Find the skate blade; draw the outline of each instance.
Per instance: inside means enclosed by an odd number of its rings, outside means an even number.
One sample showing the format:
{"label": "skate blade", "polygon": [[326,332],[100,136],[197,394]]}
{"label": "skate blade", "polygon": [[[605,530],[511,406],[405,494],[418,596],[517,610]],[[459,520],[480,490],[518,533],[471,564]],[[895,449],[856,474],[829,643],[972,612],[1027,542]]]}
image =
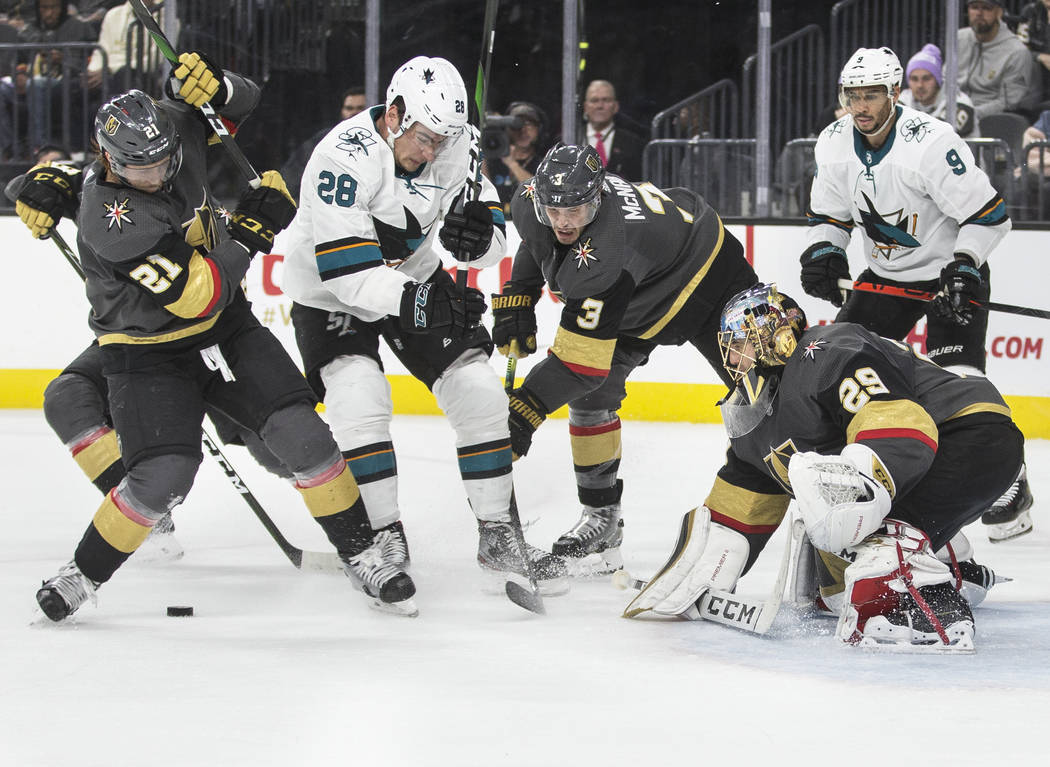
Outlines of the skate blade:
{"label": "skate blade", "polygon": [[863,637],[854,647],[870,652],[905,654],[975,654],[973,625],[970,624],[948,629],[949,644],[945,645],[941,642],[925,644],[916,644],[905,642],[879,641],[872,637]]}
{"label": "skate blade", "polygon": [[522,586],[514,581],[508,580],[505,584],[505,592],[508,598],[515,604],[535,614],[546,615],[545,605],[540,594]]}
{"label": "skate blade", "polygon": [[383,602],[377,598],[369,597],[370,603],[370,607],[376,611],[401,617],[408,617],[413,618],[419,616],[419,611],[414,599],[410,598],[396,602],[391,603]]}
{"label": "skate blade", "polygon": [[[483,575],[481,587],[482,592],[489,595],[502,595],[507,594],[507,588],[510,584],[520,580],[519,587],[526,590],[531,590],[527,580],[521,575],[504,571],[490,570],[486,568],[481,568]],[[552,597],[561,596],[568,593],[570,589],[570,584],[567,577],[537,580],[539,594],[544,597]]]}
{"label": "skate blade", "polygon": [[1029,511],[1024,511],[1017,518],[1009,522],[986,526],[989,540],[992,543],[998,543],[1009,540],[1012,540],[1032,532],[1033,525]]}
{"label": "skate blade", "polygon": [[583,578],[600,577],[612,574],[623,569],[623,560],[618,547],[578,558],[565,556],[561,557],[566,563],[569,575],[574,578]]}

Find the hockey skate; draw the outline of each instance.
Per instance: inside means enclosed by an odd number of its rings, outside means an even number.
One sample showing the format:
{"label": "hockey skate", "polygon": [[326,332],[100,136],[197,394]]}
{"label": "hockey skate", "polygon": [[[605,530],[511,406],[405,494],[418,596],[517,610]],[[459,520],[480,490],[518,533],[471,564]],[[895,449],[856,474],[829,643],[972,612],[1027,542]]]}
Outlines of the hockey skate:
{"label": "hockey skate", "polygon": [[555,555],[566,558],[570,573],[576,577],[608,574],[623,568],[623,561],[619,550],[623,536],[623,523],[620,503],[599,508],[584,506],[580,519],[573,528],[562,535],[552,546],[552,551]]}
{"label": "hockey skate", "polygon": [[407,570],[411,563],[411,559],[403,525],[400,519],[377,530],[377,532],[385,531],[391,534],[383,555],[387,560],[400,569]]}
{"label": "hockey skate", "polygon": [[1033,498],[1026,478],[1026,469],[1023,465],[1017,478],[1007,491],[1003,494],[981,518],[982,523],[987,526],[987,531],[990,542],[995,543],[1016,538],[1031,532],[1033,525],[1029,510],[1033,503]]}
{"label": "hockey skate", "polygon": [[383,612],[409,617],[418,616],[418,609],[412,597],[415,593],[415,586],[410,576],[384,556],[394,545],[391,541],[392,533],[384,529],[376,534],[371,545],[365,550],[354,556],[341,556],[345,572],[355,586],[369,597],[371,606]]}
{"label": "hockey skate", "polygon": [[[496,522],[479,520],[479,542],[477,560],[482,571],[497,582],[484,590],[494,593],[504,593],[507,573],[511,573],[527,578],[522,555],[514,530],[508,522]],[[526,543],[526,550],[542,596],[557,596],[567,593],[569,589],[566,563],[560,558]]]}
{"label": "hockey skate", "polygon": [[95,593],[99,585],[88,578],[81,572],[75,562],[71,560],[59,570],[57,575],[43,582],[36,594],[37,602],[43,612],[51,621],[60,622],[73,614],[87,600],[96,601]]}
{"label": "hockey skate", "polygon": [[183,547],[175,536],[175,529],[170,511],[162,517],[154,526],[148,536],[135,552],[135,561],[142,563],[157,563],[177,561],[183,557],[185,552]]}
{"label": "hockey skate", "polygon": [[926,605],[920,605],[910,593],[899,594],[898,604],[887,612],[870,617],[849,643],[858,647],[897,651],[973,652],[974,624],[972,612],[965,598],[950,584],[937,584],[917,589]]}

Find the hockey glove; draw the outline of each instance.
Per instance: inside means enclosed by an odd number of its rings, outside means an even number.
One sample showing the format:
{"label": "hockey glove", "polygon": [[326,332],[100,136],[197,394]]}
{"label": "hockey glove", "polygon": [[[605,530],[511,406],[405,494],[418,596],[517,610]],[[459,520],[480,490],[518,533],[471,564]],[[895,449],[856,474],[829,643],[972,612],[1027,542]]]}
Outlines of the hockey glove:
{"label": "hockey glove", "polygon": [[801,282],[804,290],[809,295],[829,301],[836,307],[841,307],[844,302],[844,291],[837,285],[840,279],[851,279],[845,251],[829,242],[821,242],[812,245],[804,251],[800,259],[802,267],[801,274]]}
{"label": "hockey glove", "polygon": [[460,338],[477,329],[486,308],[483,294],[475,288],[467,288],[463,294],[459,293],[451,281],[421,283],[409,282],[404,287],[400,304],[399,324],[404,331],[418,333],[434,333],[453,338]]}
{"label": "hockey glove", "polygon": [[288,191],[282,176],[277,170],[269,170],[262,174],[260,186],[247,192],[241,199],[228,227],[231,236],[254,252],[270,253],[275,235],[289,225],[296,213],[296,205]]}
{"label": "hockey glove", "polygon": [[972,259],[966,254],[956,253],[953,262],[942,269],[940,276],[941,289],[931,302],[932,308],[937,316],[964,326],[969,324],[973,317],[974,309],[972,302],[976,300],[982,283],[982,278]]}
{"label": "hockey glove", "polygon": [[30,230],[34,238],[40,239],[49,236],[52,229],[64,215],[75,216],[77,208],[77,201],[75,189],[75,176],[81,172],[72,166],[53,165],[49,162],[32,167],[26,175],[26,182],[16,200],[16,211],[22,221]]}
{"label": "hockey glove", "polygon": [[506,357],[524,358],[537,349],[536,337],[537,323],[534,305],[540,293],[523,292],[509,281],[504,286],[502,294],[492,294],[492,307],[494,320],[492,334],[493,341],[500,353]]}
{"label": "hockey glove", "polygon": [[441,243],[453,256],[457,261],[464,262],[474,261],[484,256],[489,248],[493,233],[493,219],[492,212],[486,204],[476,200],[465,202],[462,212],[454,212],[459,205],[454,204],[451,210],[445,215],[443,223],[438,235]]}
{"label": "hockey glove", "polygon": [[196,109],[207,101],[216,107],[224,105],[228,97],[223,71],[201,52],[188,52],[180,54],[178,59],[180,63],[173,68],[171,75],[175,82],[171,84],[172,95],[183,100]]}
{"label": "hockey glove", "polygon": [[547,413],[537,399],[523,386],[509,391],[509,414],[508,421],[512,451],[515,457],[525,456],[530,448],[533,435],[546,418]]}

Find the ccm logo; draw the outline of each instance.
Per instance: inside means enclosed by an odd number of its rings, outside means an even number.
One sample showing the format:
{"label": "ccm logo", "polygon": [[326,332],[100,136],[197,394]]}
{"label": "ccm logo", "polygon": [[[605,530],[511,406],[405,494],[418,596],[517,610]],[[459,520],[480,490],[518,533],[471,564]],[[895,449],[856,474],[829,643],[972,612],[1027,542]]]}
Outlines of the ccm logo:
{"label": "ccm logo", "polygon": [[753,606],[748,607],[738,602],[720,597],[712,596],[707,607],[707,613],[716,616],[721,616],[725,619],[749,625],[755,619],[757,607]]}
{"label": "ccm logo", "polygon": [[1020,358],[1027,359],[1031,356],[1037,359],[1041,359],[1043,344],[1043,338],[1038,339],[1015,337],[996,337],[991,343],[991,356],[996,357],[1006,357],[1012,359]]}

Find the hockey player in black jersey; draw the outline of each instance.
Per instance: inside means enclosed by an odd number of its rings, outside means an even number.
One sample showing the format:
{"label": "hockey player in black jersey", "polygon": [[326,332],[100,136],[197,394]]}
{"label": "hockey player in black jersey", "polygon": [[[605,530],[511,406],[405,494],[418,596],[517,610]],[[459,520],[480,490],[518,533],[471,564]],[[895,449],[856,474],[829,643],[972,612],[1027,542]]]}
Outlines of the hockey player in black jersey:
{"label": "hockey player in black jersey", "polygon": [[414,615],[412,579],[382,558],[384,542],[370,527],[358,489],[323,421],[314,413],[314,399],[297,369],[277,340],[253,316],[239,284],[256,252],[269,252],[274,236],[293,218],[295,207],[278,172],[264,172],[261,185],[244,195],[226,225],[207,187],[205,156],[209,127],[194,107],[208,100],[227,119],[238,123],[258,101],[258,88],[248,80],[215,67],[198,53],[182,54],[173,74],[180,97],[157,102],[135,90],[102,105],[95,121],[100,155],[84,185],[78,220],[78,242],[92,308],[89,321],[101,347],[113,421],[127,474],[103,501],[69,563],[37,591],[37,602],[50,620],[61,621],[77,610],[139,546],[158,519],[178,505],[190,488],[201,459],[200,428],[206,404],[217,409],[259,436],[294,476],[305,503],[343,559],[348,576],[379,608]]}
{"label": "hockey player in black jersey", "polygon": [[750,569],[795,497],[808,535],[823,561],[825,575],[841,574],[820,584],[823,601],[840,616],[836,634],[845,643],[860,645],[890,644],[921,648],[972,649],[974,628],[971,606],[985,596],[988,570],[972,562],[971,548],[961,531],[1010,485],[1021,465],[1023,438],[998,390],[985,378],[953,374],[914,352],[907,344],[880,337],[850,322],[805,329],[805,317],[795,302],[769,285],[758,285],[733,298],[724,308],[719,341],[735,385],[721,406],[730,444],[726,459],[703,506],[687,514],[679,541],[667,563],[629,605],[624,615],[686,615],[708,588],[733,591],[739,578]]}
{"label": "hockey player in black jersey", "polygon": [[682,188],[662,190],[649,183],[631,183],[605,171],[593,146],[558,145],[547,153],[533,179],[525,183],[512,200],[512,215],[523,242],[514,259],[511,279],[493,299],[493,340],[503,354],[523,357],[536,350],[535,304],[545,283],[565,304],[549,356],[530,371],[522,386],[510,393],[510,423],[513,452],[526,455],[534,432],[549,413],[568,403],[572,451],[582,518],[554,544],[553,552],[575,560],[577,572],[609,572],[622,566],[619,548],[624,530],[621,509],[622,482],[617,479],[621,450],[619,411],[629,373],[646,362],[656,346],[689,343],[698,349],[728,385],[717,345],[718,316],[727,298],[758,281],[739,242],[725,229],[718,214],[698,194]]}

